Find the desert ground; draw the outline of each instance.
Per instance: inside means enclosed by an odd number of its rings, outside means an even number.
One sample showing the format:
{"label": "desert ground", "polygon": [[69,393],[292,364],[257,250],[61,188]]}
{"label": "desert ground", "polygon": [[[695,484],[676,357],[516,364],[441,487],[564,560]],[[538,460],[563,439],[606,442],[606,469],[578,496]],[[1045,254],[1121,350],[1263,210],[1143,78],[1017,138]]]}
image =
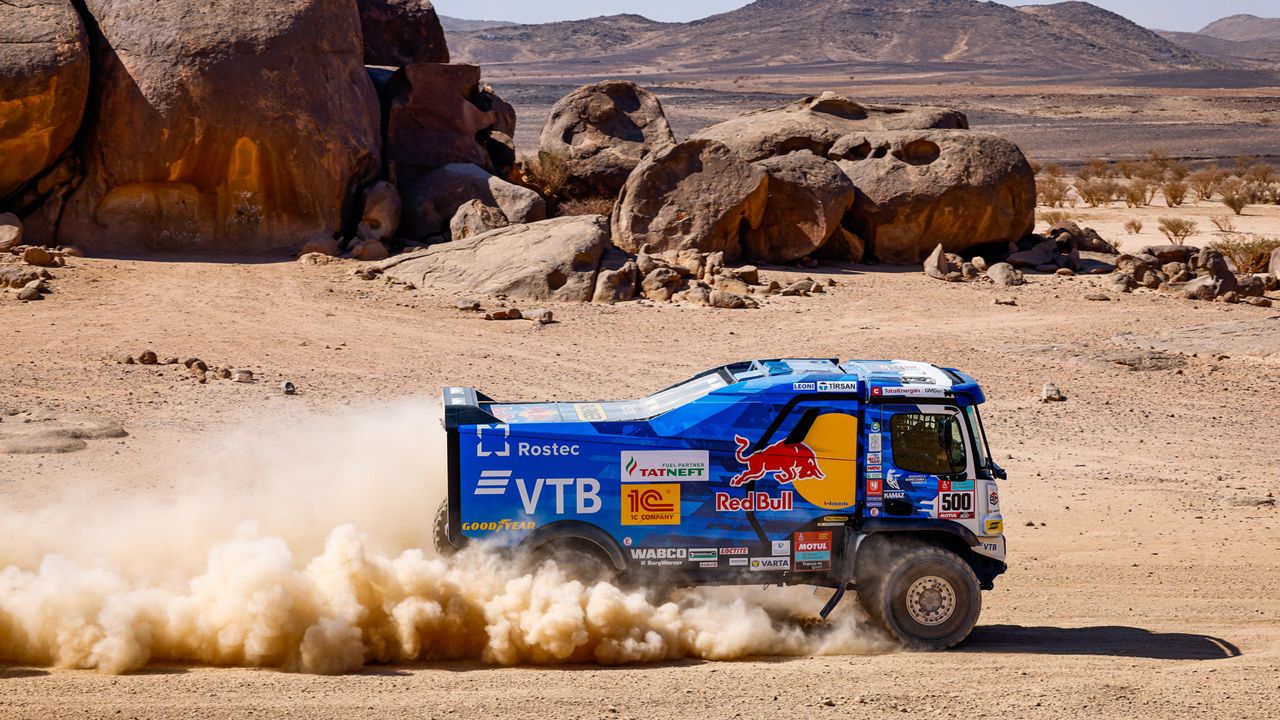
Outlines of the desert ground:
{"label": "desert ground", "polygon": [[[792,356],[913,358],[964,369],[981,380],[989,396],[985,419],[997,459],[1011,474],[1003,489],[1011,569],[986,596],[980,625],[961,648],[936,655],[898,652],[861,625],[856,645],[822,649],[822,627],[795,618],[814,615],[826,593],[745,589],[748,602],[791,607],[771,622],[814,637],[813,650],[646,663],[504,667],[476,660],[374,664],[339,677],[161,660],[123,676],[44,662],[0,666],[0,718],[386,717],[707,718],[776,717],[780,712],[839,717],[992,715],[1014,717],[1271,718],[1280,695],[1280,512],[1276,505],[1276,427],[1280,422],[1280,312],[1243,305],[1191,302],[1144,290],[1097,303],[1084,297],[1105,287],[1103,277],[1034,276],[1020,289],[933,281],[915,269],[839,265],[810,270],[764,266],[765,277],[833,280],[825,295],[771,299],[758,311],[733,311],[665,305],[551,306],[558,323],[490,322],[455,308],[456,296],[352,277],[353,260],[315,266],[287,260],[231,262],[189,258],[77,258],[55,273],[52,295],[31,304],[0,297],[0,402],[4,427],[34,411],[104,417],[122,424],[128,437],[93,441],[79,453],[0,456],[0,506],[9,520],[49,515],[72,532],[47,546],[92,557],[97,542],[105,554],[136,533],[135,559],[189,551],[178,564],[198,566],[217,535],[187,534],[165,514],[180,503],[184,479],[213,471],[236,493],[237,477],[209,465],[241,453],[293,452],[300,426],[319,457],[341,456],[360,489],[358,503],[311,508],[301,487],[296,504],[268,508],[283,525],[293,520],[318,537],[343,521],[402,546],[429,545],[431,507],[391,488],[386,461],[417,445],[420,417],[394,409],[405,398],[433,399],[445,385],[475,385],[499,399],[636,396],[708,367],[742,358]],[[1074,217],[1130,249],[1160,241],[1151,228],[1167,208],[1126,208],[1073,209]],[[122,364],[144,350],[255,370],[255,383],[195,382],[183,367]],[[95,508],[143,497],[150,510],[94,540]],[[1241,222],[1253,231],[1280,231],[1280,207],[1252,208]],[[435,455],[410,454],[425,466],[395,467],[397,478],[439,478]],[[1070,398],[1060,405],[1039,402],[1043,384],[1054,381]],[[1144,236],[1126,236],[1119,227],[1136,213],[1148,219]],[[1221,207],[1205,204],[1178,211],[1208,217]],[[297,396],[280,393],[285,379],[297,384]],[[171,543],[145,527],[172,530]],[[836,616],[856,619],[854,602]]]}

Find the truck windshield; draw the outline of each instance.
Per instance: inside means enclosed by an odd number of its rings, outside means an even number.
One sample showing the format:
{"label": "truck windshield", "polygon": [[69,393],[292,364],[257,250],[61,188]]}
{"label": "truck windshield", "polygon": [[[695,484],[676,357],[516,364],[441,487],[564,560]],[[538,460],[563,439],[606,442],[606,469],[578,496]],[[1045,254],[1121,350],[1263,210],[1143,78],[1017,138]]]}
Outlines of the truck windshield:
{"label": "truck windshield", "polygon": [[893,460],[895,465],[902,470],[932,475],[953,475],[965,472],[967,467],[967,456],[962,432],[957,417],[949,414],[924,414],[904,413],[893,416],[891,421]]}
{"label": "truck windshield", "polygon": [[989,447],[978,409],[976,405],[972,405],[965,408],[965,413],[976,445],[976,467],[990,468],[992,464]]}

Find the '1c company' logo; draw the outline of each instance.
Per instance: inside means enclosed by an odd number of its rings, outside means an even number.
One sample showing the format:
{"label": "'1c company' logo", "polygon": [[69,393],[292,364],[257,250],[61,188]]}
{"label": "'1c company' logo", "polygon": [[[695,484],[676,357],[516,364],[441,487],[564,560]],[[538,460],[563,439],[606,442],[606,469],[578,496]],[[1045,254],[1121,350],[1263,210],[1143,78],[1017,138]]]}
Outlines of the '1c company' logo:
{"label": "'1c company' logo", "polygon": [[679,484],[645,485],[623,485],[622,494],[621,524],[630,526],[641,525],[677,525],[681,524],[680,489]]}

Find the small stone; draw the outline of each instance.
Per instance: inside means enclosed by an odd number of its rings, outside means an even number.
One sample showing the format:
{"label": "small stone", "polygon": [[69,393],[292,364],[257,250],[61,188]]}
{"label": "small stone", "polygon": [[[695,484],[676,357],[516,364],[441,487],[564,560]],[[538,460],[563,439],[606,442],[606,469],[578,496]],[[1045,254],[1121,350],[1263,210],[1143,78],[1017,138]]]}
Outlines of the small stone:
{"label": "small stone", "polygon": [[150,350],[146,350],[138,356],[138,363],[144,365],[157,365],[159,361],[155,352]]}
{"label": "small stone", "polygon": [[945,281],[953,283],[962,282],[964,278],[963,274],[960,272],[950,272],[945,277]]}
{"label": "small stone", "polygon": [[982,256],[975,256],[971,262],[980,272],[985,272],[990,268],[987,262]]}
{"label": "small stone", "polygon": [[28,286],[20,290],[17,296],[17,300],[25,302],[42,299],[40,292],[36,287]]}
{"label": "small stone", "polygon": [[470,299],[463,299],[457,301],[454,306],[457,310],[468,312],[477,312],[481,310],[481,303],[478,301]]}
{"label": "small stone", "polygon": [[748,285],[760,285],[759,271],[756,266],[748,265],[729,271],[734,276]]}
{"label": "small stone", "polygon": [[1056,275],[1064,277],[1074,277],[1076,273],[1072,269],[1064,267],[1065,268],[1060,268],[1056,271]]}
{"label": "small stone", "polygon": [[22,256],[23,261],[30,265],[45,267],[49,267],[55,265],[54,257],[49,251],[44,248],[36,246],[29,246],[24,249]]}
{"label": "small stone", "polygon": [[1224,293],[1217,298],[1217,301],[1221,303],[1234,304],[1241,302],[1241,299],[1238,293],[1234,291],[1229,291]]}
{"label": "small stone", "polygon": [[296,394],[296,386],[291,381],[287,381],[282,382],[280,387],[283,394],[291,396]]}
{"label": "small stone", "polygon": [[1261,308],[1270,308],[1273,304],[1270,299],[1262,297],[1251,297],[1246,299],[1247,303],[1253,306]]}
{"label": "small stone", "polygon": [[176,357],[168,357],[160,364],[165,365],[175,365],[179,364],[179,359]]}
{"label": "small stone", "polygon": [[254,378],[252,371],[245,369],[236,369],[230,373],[231,379],[237,383],[252,383]]}
{"label": "small stone", "polygon": [[77,247],[71,246],[61,248],[61,251],[64,256],[69,257],[81,258],[85,257],[84,251]]}
{"label": "small stone", "polygon": [[232,375],[231,369],[223,367],[218,367],[215,372],[215,376],[219,379],[230,379]]}
{"label": "small stone", "polygon": [[199,372],[195,374],[196,379],[199,384],[207,384],[208,380],[207,373],[203,372]]}
{"label": "small stone", "polygon": [[1099,302],[1108,302],[1111,300],[1110,296],[1103,293],[1091,293],[1085,295],[1085,300]]}
{"label": "small stone", "polygon": [[782,296],[807,296],[812,292],[814,285],[813,281],[809,280],[801,280],[790,285],[781,291]]}
{"label": "small stone", "polygon": [[506,310],[507,319],[512,320],[518,320],[523,318],[522,312],[517,308],[512,307]]}
{"label": "small stone", "polygon": [[552,311],[544,308],[532,310],[524,315],[525,319],[533,321],[541,325],[546,325],[554,322],[554,317]]}
{"label": "small stone", "polygon": [[1058,402],[1064,402],[1068,399],[1054,383],[1046,383],[1042,391],[1041,401],[1045,403]]}
{"label": "small stone", "polygon": [[136,359],[132,356],[126,356],[121,362],[122,364],[131,365],[136,364]]}
{"label": "small stone", "polygon": [[999,306],[1017,306],[1017,300],[1011,298],[1005,299],[997,298],[993,300],[993,304]]}
{"label": "small stone", "polygon": [[382,242],[375,240],[366,240],[353,246],[350,252],[352,258],[356,260],[370,262],[384,260],[390,257],[390,253]]}

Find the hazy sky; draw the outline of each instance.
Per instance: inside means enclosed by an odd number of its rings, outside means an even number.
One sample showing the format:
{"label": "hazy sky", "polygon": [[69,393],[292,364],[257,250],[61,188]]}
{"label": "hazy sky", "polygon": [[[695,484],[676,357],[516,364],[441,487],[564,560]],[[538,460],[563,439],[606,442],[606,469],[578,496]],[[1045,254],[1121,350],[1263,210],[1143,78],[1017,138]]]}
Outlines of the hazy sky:
{"label": "hazy sky", "polygon": [[[432,0],[440,14],[469,19],[487,19],[523,22],[541,22],[589,17],[627,12],[641,14],[656,20],[671,21],[691,20],[749,4],[743,0],[531,0]],[[1147,27],[1169,30],[1197,30],[1212,21],[1228,15],[1246,13],[1267,17],[1280,17],[1280,4],[1275,0],[1093,0],[1094,4],[1122,14]],[[1001,0],[1008,4],[1047,4],[1056,0]]]}

